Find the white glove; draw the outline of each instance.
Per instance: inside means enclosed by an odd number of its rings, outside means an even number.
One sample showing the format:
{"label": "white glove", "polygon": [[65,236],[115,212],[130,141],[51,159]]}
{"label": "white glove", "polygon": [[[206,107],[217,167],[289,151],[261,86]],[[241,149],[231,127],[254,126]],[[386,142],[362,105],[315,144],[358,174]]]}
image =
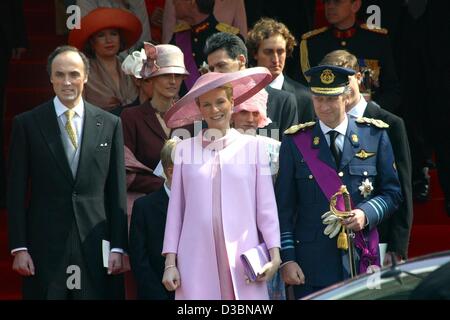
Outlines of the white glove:
{"label": "white glove", "polygon": [[341,229],[342,225],[341,223],[343,219],[335,215],[330,211],[327,212],[321,216],[323,224],[327,225],[327,226],[324,231],[325,235],[329,236],[330,239],[335,237],[339,232]]}

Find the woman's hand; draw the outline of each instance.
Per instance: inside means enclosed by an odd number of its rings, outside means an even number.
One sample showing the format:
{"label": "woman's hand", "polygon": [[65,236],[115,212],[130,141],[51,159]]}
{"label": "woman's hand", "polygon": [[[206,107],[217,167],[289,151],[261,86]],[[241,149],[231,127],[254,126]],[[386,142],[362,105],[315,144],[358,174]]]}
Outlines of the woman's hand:
{"label": "woman's hand", "polygon": [[280,264],[281,264],[281,260],[272,260],[264,265],[261,272],[257,277],[256,281],[260,281],[262,282],[271,280],[279,268]]}
{"label": "woman's hand", "polygon": [[168,291],[175,291],[181,284],[180,275],[178,270],[176,266],[172,265],[165,269],[163,276],[162,282],[165,287]]}
{"label": "woman's hand", "polygon": [[279,268],[279,267],[281,263],[280,252],[279,254],[280,249],[277,247],[273,248],[272,247],[269,251],[271,259],[271,261],[270,261],[264,265],[262,269],[260,274],[257,277],[256,281],[267,281],[271,279],[275,274]]}

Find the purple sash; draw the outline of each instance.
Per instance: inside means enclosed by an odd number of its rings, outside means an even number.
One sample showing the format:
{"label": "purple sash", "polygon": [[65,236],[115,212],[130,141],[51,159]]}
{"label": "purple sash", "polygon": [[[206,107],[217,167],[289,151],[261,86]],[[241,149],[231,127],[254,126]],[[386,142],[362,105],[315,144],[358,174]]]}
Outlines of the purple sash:
{"label": "purple sash", "polygon": [[[334,168],[330,167],[318,158],[319,150],[311,147],[312,135],[310,129],[293,137],[294,142],[317,182],[321,190],[328,200],[338,191],[343,184],[340,178],[337,174]],[[355,246],[361,250],[359,273],[366,273],[368,266],[373,265],[380,266],[379,251],[378,245],[379,243],[379,239],[377,229],[373,228],[369,232],[366,240],[362,231],[355,233]],[[345,209],[343,197],[338,197],[336,206],[338,210],[344,211]]]}
{"label": "purple sash", "polygon": [[192,54],[191,31],[187,30],[188,31],[179,32],[175,34],[175,42],[178,47],[181,48],[184,54],[184,61],[189,74],[184,81],[188,91],[191,89],[195,82],[200,76],[197,65],[194,58]]}

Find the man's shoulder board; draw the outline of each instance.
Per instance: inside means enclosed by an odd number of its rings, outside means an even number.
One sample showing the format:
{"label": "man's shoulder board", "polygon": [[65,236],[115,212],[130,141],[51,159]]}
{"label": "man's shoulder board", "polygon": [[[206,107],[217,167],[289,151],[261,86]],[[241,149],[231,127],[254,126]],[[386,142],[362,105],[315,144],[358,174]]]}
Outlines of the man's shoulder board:
{"label": "man's shoulder board", "polygon": [[359,26],[363,29],[373,32],[381,34],[385,34],[386,35],[388,34],[388,30],[384,28],[380,28],[374,25],[370,27],[366,24],[362,24]]}
{"label": "man's shoulder board", "polygon": [[190,29],[191,28],[189,24],[182,22],[183,23],[179,23],[175,26],[174,33],[185,31]]}
{"label": "man's shoulder board", "polygon": [[299,124],[292,126],[286,130],[285,129],[284,134],[294,134],[298,132],[299,130],[303,130],[311,127],[315,125],[316,122],[312,121],[314,122],[308,122],[300,124]]}
{"label": "man's shoulder board", "polygon": [[228,24],[222,22],[217,24],[216,28],[218,31],[228,33],[237,35],[239,33],[239,29]]}
{"label": "man's shoulder board", "polygon": [[356,119],[356,123],[361,124],[367,124],[375,126],[381,129],[385,129],[389,128],[389,125],[383,121],[382,120],[364,117],[359,117],[361,118]]}
{"label": "man's shoulder board", "polygon": [[302,40],[307,40],[309,38],[324,32],[329,29],[327,28],[329,27],[321,27],[323,28],[316,29],[308,32],[302,35]]}

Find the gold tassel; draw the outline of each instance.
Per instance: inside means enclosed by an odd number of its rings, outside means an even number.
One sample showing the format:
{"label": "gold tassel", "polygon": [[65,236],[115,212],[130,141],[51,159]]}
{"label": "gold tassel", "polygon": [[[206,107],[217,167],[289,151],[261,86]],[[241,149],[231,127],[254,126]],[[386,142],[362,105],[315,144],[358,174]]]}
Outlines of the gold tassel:
{"label": "gold tassel", "polygon": [[348,242],[347,235],[345,231],[345,227],[343,226],[341,231],[338,237],[337,244],[338,249],[348,250]]}

